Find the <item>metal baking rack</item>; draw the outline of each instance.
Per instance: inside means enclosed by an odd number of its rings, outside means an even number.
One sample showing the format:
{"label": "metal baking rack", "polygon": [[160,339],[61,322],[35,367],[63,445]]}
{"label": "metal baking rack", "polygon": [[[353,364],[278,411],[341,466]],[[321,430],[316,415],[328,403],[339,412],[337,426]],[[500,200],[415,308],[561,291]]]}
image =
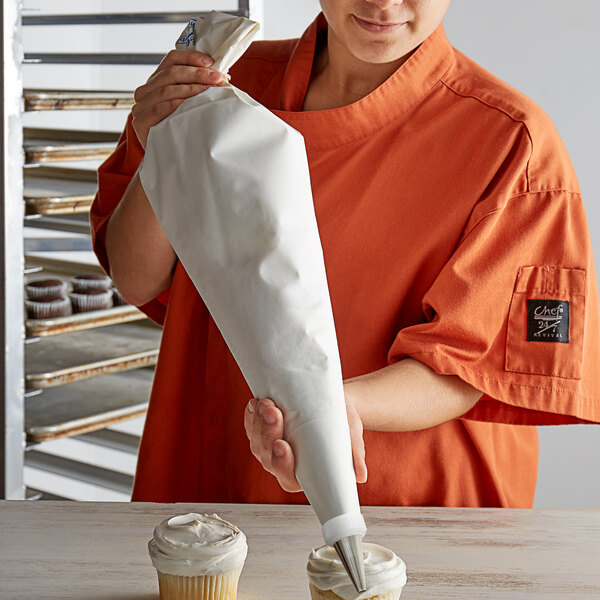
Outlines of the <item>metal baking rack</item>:
{"label": "metal baking rack", "polygon": [[[124,473],[112,455],[135,456],[139,439],[136,432],[116,426],[146,413],[161,332],[135,306],[123,306],[43,320],[27,319],[23,312],[24,282],[33,275],[69,277],[77,273],[101,270],[78,252],[14,252],[23,241],[23,223],[29,227],[90,234],[87,218],[97,185],[95,161],[104,160],[116,146],[119,133],[73,127],[23,127],[23,112],[46,111],[54,114],[85,110],[104,111],[129,109],[133,103],[133,90],[49,89],[47,85],[22,87],[21,65],[157,65],[164,53],[134,52],[23,52],[22,28],[41,26],[92,26],[173,23],[184,24],[198,10],[153,13],[75,14],[22,14],[21,0],[5,0],[2,7],[4,96],[2,123],[6,141],[2,148],[4,207],[0,215],[6,238],[0,252],[4,286],[0,285],[1,332],[4,343],[0,373],[3,385],[0,394],[2,426],[0,433],[0,498],[46,497],[51,498],[74,497],[49,488],[26,491],[24,472],[36,470],[63,482],[72,480],[91,489],[107,488],[127,495],[132,483],[132,473]],[[105,450],[112,457],[104,462],[86,462],[74,451],[64,449],[69,442]],[[232,13],[250,17],[250,1],[240,0]],[[254,0],[252,16],[262,13],[262,3]]]}

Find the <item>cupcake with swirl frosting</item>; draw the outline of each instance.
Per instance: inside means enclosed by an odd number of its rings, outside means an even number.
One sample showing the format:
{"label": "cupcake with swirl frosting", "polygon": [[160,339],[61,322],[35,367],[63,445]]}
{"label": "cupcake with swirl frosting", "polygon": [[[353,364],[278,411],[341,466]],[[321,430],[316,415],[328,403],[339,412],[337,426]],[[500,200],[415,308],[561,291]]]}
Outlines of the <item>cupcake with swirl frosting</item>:
{"label": "cupcake with swirl frosting", "polygon": [[393,551],[376,544],[363,542],[364,562],[367,588],[366,592],[360,593],[356,591],[343,566],[334,548],[325,545],[313,550],[309,557],[307,568],[311,596],[311,600],[399,600],[402,589],[406,582],[406,565]]}
{"label": "cupcake with swirl frosting", "polygon": [[245,535],[237,527],[215,515],[191,513],[164,520],[155,527],[153,539],[148,544],[149,554],[158,574],[160,596],[161,600],[235,600],[237,596],[237,586],[247,553],[247,545]]}

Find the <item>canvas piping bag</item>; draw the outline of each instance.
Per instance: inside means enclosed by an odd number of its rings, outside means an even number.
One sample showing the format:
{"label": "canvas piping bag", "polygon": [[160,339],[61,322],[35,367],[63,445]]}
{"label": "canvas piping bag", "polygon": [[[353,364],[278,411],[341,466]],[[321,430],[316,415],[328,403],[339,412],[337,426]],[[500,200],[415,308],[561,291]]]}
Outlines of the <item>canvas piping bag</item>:
{"label": "canvas piping bag", "polygon": [[[183,102],[173,114],[150,129],[145,156],[139,172],[143,188],[164,231],[213,318],[256,398],[272,398],[284,414],[284,437],[294,450],[297,478],[321,522],[326,543],[332,545],[344,536],[366,533],[358,499],[338,348],[320,240],[315,216],[306,151],[302,135],[242,91],[230,85],[212,88]],[[177,48],[195,48],[215,58],[214,67],[224,73],[245,50],[259,25],[247,19],[211,12],[204,19],[192,20],[181,35]]]}

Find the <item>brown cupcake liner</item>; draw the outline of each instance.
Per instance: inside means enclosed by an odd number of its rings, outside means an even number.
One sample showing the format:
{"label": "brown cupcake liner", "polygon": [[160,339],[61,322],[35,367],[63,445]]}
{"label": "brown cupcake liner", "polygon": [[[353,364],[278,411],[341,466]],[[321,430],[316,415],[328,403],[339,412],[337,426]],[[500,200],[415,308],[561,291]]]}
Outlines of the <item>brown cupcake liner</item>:
{"label": "brown cupcake liner", "polygon": [[44,319],[51,319],[65,315],[69,306],[69,299],[65,297],[59,297],[54,299],[45,301],[30,299],[25,299],[25,307],[28,318],[37,320]]}
{"label": "brown cupcake liner", "polygon": [[94,276],[93,278],[85,275],[72,277],[71,281],[73,292],[76,292],[92,290],[109,290],[112,284],[111,279],[107,276]]}
{"label": "brown cupcake liner", "polygon": [[112,290],[106,290],[95,293],[86,293],[88,294],[73,292],[69,294],[73,311],[74,313],[106,309],[112,306]]}
{"label": "brown cupcake liner", "polygon": [[[57,281],[56,285],[48,286],[39,286],[35,285],[36,281],[29,282],[25,286],[26,295],[30,299],[49,298],[53,298],[61,296],[64,296],[67,288],[66,282],[61,280],[55,280]],[[45,280],[37,280],[41,282]]]}

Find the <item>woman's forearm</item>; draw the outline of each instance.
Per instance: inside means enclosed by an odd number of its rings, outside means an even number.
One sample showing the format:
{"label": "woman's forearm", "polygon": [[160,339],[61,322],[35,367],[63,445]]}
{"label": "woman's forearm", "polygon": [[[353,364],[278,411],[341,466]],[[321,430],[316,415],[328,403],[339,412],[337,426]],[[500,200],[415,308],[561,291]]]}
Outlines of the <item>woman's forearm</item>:
{"label": "woman's forearm", "polygon": [[125,299],[132,304],[139,306],[151,300],[170,285],[176,260],[176,256],[150,205],[136,172],[122,199],[109,220],[106,233],[106,246],[113,282]]}
{"label": "woman's forearm", "polygon": [[371,373],[345,381],[345,394],[355,405],[365,430],[388,431],[413,431],[432,427],[459,417],[469,411],[483,394],[456,376],[439,375],[425,365],[410,357]]}

